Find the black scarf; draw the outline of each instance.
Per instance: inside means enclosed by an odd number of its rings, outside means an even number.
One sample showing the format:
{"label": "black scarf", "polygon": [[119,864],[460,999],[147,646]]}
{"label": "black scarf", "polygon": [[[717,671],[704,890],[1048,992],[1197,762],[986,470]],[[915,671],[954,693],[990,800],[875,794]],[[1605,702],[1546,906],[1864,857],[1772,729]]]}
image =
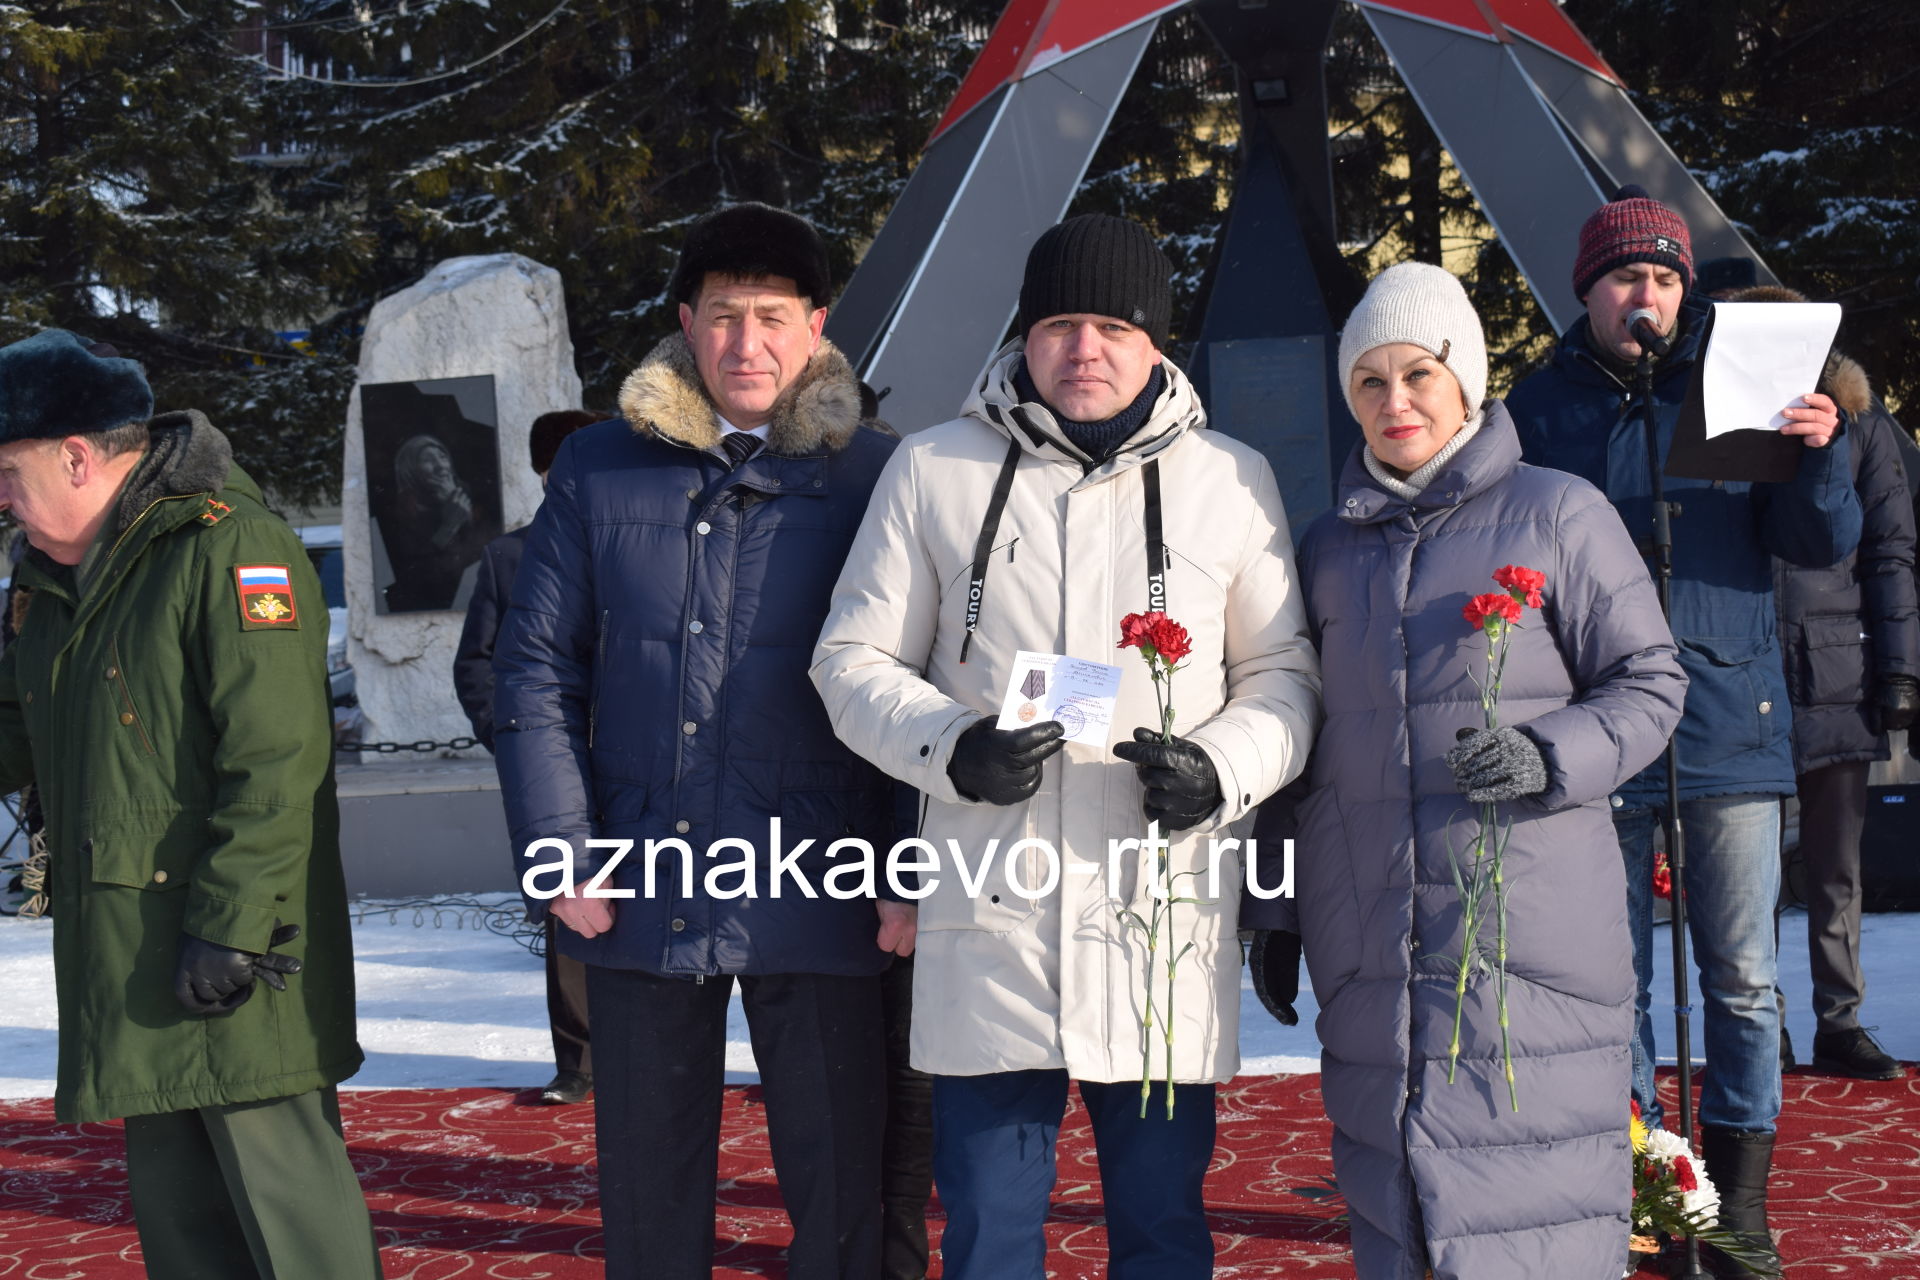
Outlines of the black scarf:
{"label": "black scarf", "polygon": [[1024,358],[1013,378],[1014,389],[1021,402],[1037,404],[1047,409],[1070,441],[1096,463],[1106,460],[1148,420],[1154,404],[1166,386],[1165,376],[1159,363],[1154,364],[1146,386],[1132,402],[1110,418],[1094,422],[1075,422],[1065,417],[1042,397],[1029,375]]}

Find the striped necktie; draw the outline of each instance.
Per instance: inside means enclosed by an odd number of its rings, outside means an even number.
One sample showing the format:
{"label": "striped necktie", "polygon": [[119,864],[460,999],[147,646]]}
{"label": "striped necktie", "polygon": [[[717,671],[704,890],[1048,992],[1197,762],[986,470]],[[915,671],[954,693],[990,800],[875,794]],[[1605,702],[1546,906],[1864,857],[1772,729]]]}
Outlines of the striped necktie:
{"label": "striped necktie", "polygon": [[737,469],[762,448],[762,441],[755,436],[743,431],[731,431],[722,436],[721,443]]}

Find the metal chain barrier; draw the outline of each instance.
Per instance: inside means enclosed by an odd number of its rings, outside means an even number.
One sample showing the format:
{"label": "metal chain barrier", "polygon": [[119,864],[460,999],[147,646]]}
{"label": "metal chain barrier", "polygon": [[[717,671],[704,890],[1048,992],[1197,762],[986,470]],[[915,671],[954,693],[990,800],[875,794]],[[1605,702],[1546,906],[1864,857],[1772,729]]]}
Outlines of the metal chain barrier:
{"label": "metal chain barrier", "polygon": [[494,903],[465,895],[440,895],[432,897],[396,900],[357,899],[352,905],[353,923],[362,924],[384,915],[391,926],[409,923],[415,928],[425,927],[484,930],[513,940],[536,956],[545,955],[545,931],[543,926],[526,921],[524,905],[516,898]]}
{"label": "metal chain barrier", "polygon": [[446,742],[424,740],[411,743],[395,743],[389,742],[367,743],[350,741],[335,743],[335,750],[342,752],[393,754],[401,752],[429,752],[439,750],[465,750],[481,745],[478,739],[471,737],[458,737]]}

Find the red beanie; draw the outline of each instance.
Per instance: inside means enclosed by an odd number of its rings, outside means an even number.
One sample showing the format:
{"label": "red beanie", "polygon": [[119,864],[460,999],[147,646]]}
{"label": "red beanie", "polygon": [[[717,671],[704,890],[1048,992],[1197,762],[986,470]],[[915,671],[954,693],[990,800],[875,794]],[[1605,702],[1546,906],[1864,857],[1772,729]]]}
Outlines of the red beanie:
{"label": "red beanie", "polygon": [[1583,301],[1594,283],[1603,275],[1623,265],[1642,261],[1672,268],[1681,274],[1684,289],[1693,288],[1694,266],[1688,229],[1681,217],[1637,185],[1621,186],[1614,198],[1591,215],[1581,229],[1573,279],[1575,295]]}

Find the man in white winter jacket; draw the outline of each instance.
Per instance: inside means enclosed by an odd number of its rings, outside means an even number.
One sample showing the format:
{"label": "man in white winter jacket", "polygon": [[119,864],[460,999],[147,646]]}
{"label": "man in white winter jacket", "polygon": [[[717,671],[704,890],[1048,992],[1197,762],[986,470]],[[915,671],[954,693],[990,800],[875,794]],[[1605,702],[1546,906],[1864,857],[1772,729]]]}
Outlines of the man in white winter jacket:
{"label": "man in white winter jacket", "polygon": [[[935,1075],[935,1178],[948,1215],[942,1250],[949,1280],[1042,1280],[1045,1218],[1068,1082],[1078,1080],[1098,1144],[1115,1280],[1198,1280],[1212,1271],[1200,1186],[1214,1146],[1214,1087],[1236,1073],[1242,851],[1229,845],[1257,804],[1301,770],[1319,710],[1319,664],[1307,638],[1286,520],[1270,466],[1254,449],[1212,433],[1187,377],[1162,356],[1171,311],[1170,264],[1139,225],[1090,214],[1044,232],[1029,254],[1020,302],[1022,336],[1000,353],[957,419],[908,437],[884,469],[842,575],[811,672],[841,739],[925,796],[921,832],[938,864],[920,874],[917,940],[913,1065]],[[1063,741],[1069,728],[1048,719],[1003,731],[995,724],[1019,650],[1120,664],[1123,677],[1106,742]],[[1174,1115],[1167,1117],[1168,1050],[1159,1023],[1146,1032],[1146,940],[1120,913],[1152,918],[1153,855],[1109,845],[1147,836],[1150,818],[1164,838],[1184,898],[1161,931],[1155,1013],[1172,1010]],[[1136,653],[1115,651],[1123,616],[1153,609],[1187,628],[1193,650],[1173,682],[1174,742],[1158,742],[1154,685]],[[1142,1119],[1143,1051],[1151,1046],[1151,1103]],[[1189,943],[1169,994],[1163,961]]]}

